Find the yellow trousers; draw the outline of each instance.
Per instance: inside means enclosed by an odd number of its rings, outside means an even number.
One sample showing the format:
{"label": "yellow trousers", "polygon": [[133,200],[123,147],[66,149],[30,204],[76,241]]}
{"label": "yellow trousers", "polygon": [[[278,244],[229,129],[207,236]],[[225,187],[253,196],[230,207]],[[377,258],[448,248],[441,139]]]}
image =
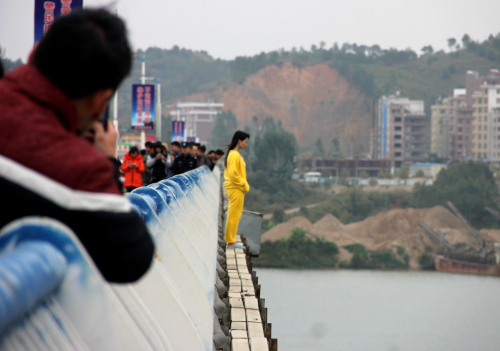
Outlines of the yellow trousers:
{"label": "yellow trousers", "polygon": [[225,238],[225,242],[232,243],[236,242],[236,236],[239,223],[242,216],[244,201],[244,194],[241,190],[237,189],[226,189],[226,193],[229,199],[227,220],[226,225]]}

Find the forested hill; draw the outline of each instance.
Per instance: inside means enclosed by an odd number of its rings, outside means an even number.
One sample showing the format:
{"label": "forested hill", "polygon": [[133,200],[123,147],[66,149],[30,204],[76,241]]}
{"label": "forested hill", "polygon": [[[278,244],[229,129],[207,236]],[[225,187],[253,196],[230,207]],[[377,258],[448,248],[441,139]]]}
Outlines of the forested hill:
{"label": "forested hill", "polygon": [[[175,46],[171,49],[150,48],[145,51],[136,52],[137,58],[145,54],[147,62],[147,76],[161,78],[162,90],[162,101],[166,104],[185,99],[188,95],[201,96],[199,92],[205,92],[209,97],[212,92],[218,92],[214,96],[230,89],[245,89],[251,92],[249,78],[258,76],[260,80],[259,89],[267,92],[261,96],[263,106],[269,103],[270,96],[275,98],[280,93],[287,96],[296,110],[302,108],[299,101],[311,100],[317,106],[304,108],[303,111],[320,111],[318,117],[335,120],[335,116],[321,110],[329,110],[324,107],[328,97],[315,101],[301,96],[307,91],[282,91],[283,86],[278,86],[275,90],[262,88],[268,84],[265,72],[271,73],[269,79],[289,73],[298,78],[303,71],[326,73],[331,76],[341,76],[331,81],[344,85],[344,80],[353,88],[358,91],[361,100],[366,108],[364,112],[360,112],[360,108],[353,106],[349,112],[348,102],[342,109],[343,118],[349,118],[355,114],[361,117],[371,115],[372,101],[384,94],[391,94],[397,91],[413,99],[424,99],[427,109],[440,96],[444,97],[451,94],[453,88],[464,87],[464,75],[467,70],[474,70],[484,74],[491,68],[500,68],[500,35],[490,37],[482,43],[473,41],[466,35],[459,41],[452,38],[448,39],[449,52],[436,52],[428,45],[418,53],[409,50],[383,49],[376,45],[368,46],[353,44],[334,45],[328,48],[325,43],[314,45],[308,50],[303,49],[281,50],[264,53],[250,57],[238,57],[233,60],[214,59],[206,51],[197,52]],[[125,127],[130,124],[130,84],[139,82],[140,68],[140,61],[135,59],[133,73],[120,90],[120,104],[121,126]],[[342,94],[338,94],[330,100],[342,103]],[[4,60],[9,68],[19,63]],[[252,96],[254,106],[259,103],[257,95]],[[317,82],[313,79],[308,86],[306,81],[300,83],[310,87]],[[274,108],[263,109],[263,113],[273,113]],[[325,128],[325,123],[320,123],[320,128]],[[254,113],[260,118],[266,117],[258,115],[258,111]],[[296,129],[308,126],[295,126]],[[328,73],[326,67],[333,71]],[[320,68],[309,68],[320,65]],[[290,70],[289,64],[295,68]],[[311,140],[305,142],[310,145]]]}

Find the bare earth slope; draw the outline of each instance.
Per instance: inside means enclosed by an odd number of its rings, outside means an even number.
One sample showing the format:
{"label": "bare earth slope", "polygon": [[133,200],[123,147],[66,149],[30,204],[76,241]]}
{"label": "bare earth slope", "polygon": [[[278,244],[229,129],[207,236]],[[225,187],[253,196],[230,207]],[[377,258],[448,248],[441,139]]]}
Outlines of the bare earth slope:
{"label": "bare earth slope", "polygon": [[[280,225],[263,234],[262,241],[275,240],[288,237],[291,230],[300,225],[311,235],[324,238],[329,241],[335,242],[339,247],[354,243],[361,243],[369,250],[376,250],[389,249],[396,245],[404,247],[410,256],[410,268],[418,268],[418,256],[424,251],[426,246],[431,246],[435,251],[439,247],[438,243],[429,237],[417,223],[421,220],[439,234],[445,232],[449,233],[448,239],[452,244],[465,243],[470,246],[477,246],[476,242],[459,220],[452,213],[442,206],[438,206],[428,209],[393,209],[368,218],[362,221],[345,225],[332,215],[329,214],[313,225],[303,217],[296,217],[287,222]],[[487,240],[498,241],[500,237],[500,230],[483,230],[479,233]]]}
{"label": "bare earth slope", "polygon": [[339,138],[343,149],[350,150],[353,143],[355,148],[362,146],[367,151],[369,147],[369,134],[371,126],[371,118],[370,103],[357,89],[335,70],[324,64],[300,68],[293,66],[289,61],[279,66],[274,65],[266,67],[255,74],[247,78],[243,84],[230,83],[225,86],[221,86],[213,91],[199,93],[183,97],[180,101],[198,101],[217,100],[224,103],[224,109],[233,111],[237,117],[240,125],[245,126],[255,115],[261,120],[266,117],[272,116],[276,120],[280,120],[286,130],[292,132],[300,145],[313,145],[319,136],[328,150],[333,137]]}

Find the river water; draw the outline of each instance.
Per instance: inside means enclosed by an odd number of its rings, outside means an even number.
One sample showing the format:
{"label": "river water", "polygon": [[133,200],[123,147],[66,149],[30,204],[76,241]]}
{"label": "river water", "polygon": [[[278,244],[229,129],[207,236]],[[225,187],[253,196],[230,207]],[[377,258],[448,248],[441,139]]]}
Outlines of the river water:
{"label": "river water", "polygon": [[400,351],[413,350],[500,350],[500,278],[434,272],[402,271],[318,270],[282,270],[258,268],[257,272],[262,289],[260,294],[268,308],[268,322],[272,323],[272,337],[278,339],[278,351],[377,350]]}

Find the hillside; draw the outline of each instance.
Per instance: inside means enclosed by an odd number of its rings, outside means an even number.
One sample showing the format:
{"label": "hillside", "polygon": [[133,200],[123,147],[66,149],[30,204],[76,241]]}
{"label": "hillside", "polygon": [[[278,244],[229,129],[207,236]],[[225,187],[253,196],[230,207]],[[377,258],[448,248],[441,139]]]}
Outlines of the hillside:
{"label": "hillside", "polygon": [[[324,237],[326,241],[334,242],[340,247],[355,243],[359,243],[365,246],[368,250],[379,251],[385,249],[390,249],[395,246],[402,246],[410,254],[410,268],[418,268],[418,256],[425,251],[425,246],[430,246],[435,250],[439,249],[439,244],[428,236],[417,222],[422,221],[439,233],[446,232],[450,233],[447,239],[453,244],[464,243],[471,246],[476,246],[476,241],[467,231],[458,218],[445,208],[440,205],[429,209],[393,209],[368,218],[362,221],[345,225],[332,215],[328,214],[319,221],[313,224],[303,217],[296,217],[271,229],[262,235],[262,241],[276,241],[290,236],[290,231],[297,227],[301,227],[312,236],[319,237]],[[500,230],[480,230],[480,236],[489,241],[500,241]]]}
{"label": "hillside", "polygon": [[199,101],[214,100],[223,102],[225,109],[231,110],[237,117],[238,121],[242,126],[247,125],[255,115],[262,121],[266,116],[271,116],[280,121],[285,129],[293,133],[299,145],[313,145],[319,136],[322,140],[324,145],[330,145],[333,137],[339,138],[342,148],[348,151],[351,147],[351,139],[354,143],[356,151],[361,145],[363,150],[368,150],[369,132],[371,125],[371,106],[369,101],[353,84],[348,81],[334,69],[325,64],[320,64],[301,68],[293,65],[289,61],[282,64],[269,66],[248,77],[242,85],[234,82],[224,85],[220,85],[215,90],[189,95],[179,99],[183,101]]}
{"label": "hillside", "polygon": [[[340,138],[341,150],[345,155],[368,152],[373,103],[383,94],[391,94],[399,91],[404,96],[425,101],[427,114],[436,98],[451,95],[453,88],[464,87],[464,75],[467,70],[474,70],[484,74],[491,68],[500,68],[500,35],[491,36],[481,44],[464,35],[460,46],[450,47],[451,53],[440,52],[434,53],[431,47],[424,47],[422,56],[410,50],[382,49],[378,45],[368,46],[346,43],[328,48],[322,44],[306,49],[279,50],[248,57],[238,57],[233,60],[214,59],[206,51],[195,51],[175,46],[170,49],[151,48],[136,51],[134,57],[146,57],[146,76],[160,78],[162,89],[161,94],[165,118],[170,107],[177,102],[192,99],[215,99],[223,101],[226,109],[233,110],[242,128],[255,116],[261,119],[271,116],[280,121],[286,129],[293,132],[301,146],[313,146],[318,136],[322,139],[325,149],[329,149],[333,137]],[[120,128],[121,132],[130,132],[131,84],[139,82],[141,67],[139,60],[134,60],[132,73],[121,86],[119,93],[119,108]],[[2,58],[7,70],[21,63]]]}

